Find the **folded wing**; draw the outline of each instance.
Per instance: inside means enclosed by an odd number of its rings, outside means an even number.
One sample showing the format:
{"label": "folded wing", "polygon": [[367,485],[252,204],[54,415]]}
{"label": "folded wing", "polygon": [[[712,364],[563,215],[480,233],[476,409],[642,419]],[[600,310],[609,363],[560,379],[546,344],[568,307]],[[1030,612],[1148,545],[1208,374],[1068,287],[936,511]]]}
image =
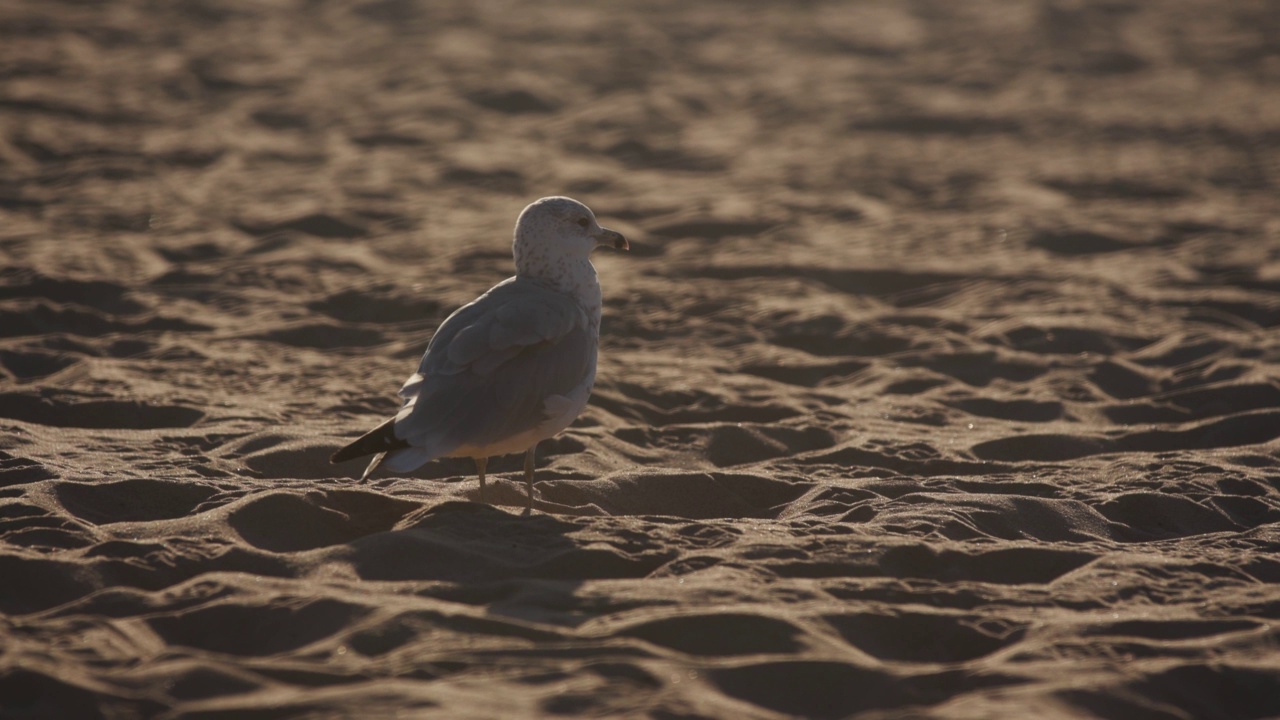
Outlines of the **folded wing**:
{"label": "folded wing", "polygon": [[453,314],[440,326],[416,372],[401,389],[404,405],[395,418],[394,435],[438,457],[464,445],[484,446],[535,428],[547,418],[545,402],[549,396],[569,394],[593,372],[597,337],[586,314],[572,299],[533,280],[512,277]]}

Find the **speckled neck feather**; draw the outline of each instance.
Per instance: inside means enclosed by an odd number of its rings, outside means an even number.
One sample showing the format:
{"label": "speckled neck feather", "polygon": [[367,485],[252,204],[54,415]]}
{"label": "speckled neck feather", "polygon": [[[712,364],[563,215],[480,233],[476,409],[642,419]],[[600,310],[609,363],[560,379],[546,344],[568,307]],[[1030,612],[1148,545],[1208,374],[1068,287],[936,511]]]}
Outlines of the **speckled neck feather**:
{"label": "speckled neck feather", "polygon": [[539,280],[572,297],[590,314],[597,326],[600,318],[601,292],[596,272],[588,257],[594,245],[593,240],[568,219],[574,217],[593,217],[586,206],[570,198],[552,197],[540,200],[528,206],[521,214],[516,224],[513,251],[517,277]]}

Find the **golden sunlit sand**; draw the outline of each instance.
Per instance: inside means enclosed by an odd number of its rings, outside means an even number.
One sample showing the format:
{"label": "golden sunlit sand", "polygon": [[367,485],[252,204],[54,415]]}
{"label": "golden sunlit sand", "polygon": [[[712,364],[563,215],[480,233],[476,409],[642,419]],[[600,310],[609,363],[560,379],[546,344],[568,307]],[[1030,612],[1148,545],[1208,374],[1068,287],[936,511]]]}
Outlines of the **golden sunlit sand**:
{"label": "golden sunlit sand", "polygon": [[[0,718],[431,717],[1258,719],[1280,715],[1280,160],[1280,18],[1266,3],[1154,2],[452,3],[418,2],[16,2],[0,5]],[[359,482],[360,467],[330,465],[329,455],[400,408],[396,392],[445,316],[511,273],[511,222],[525,205],[548,194],[578,197],[631,243],[631,253],[593,255],[605,291],[596,389],[575,424],[539,446],[533,515],[527,517],[520,455],[490,459],[485,505],[467,457]]]}

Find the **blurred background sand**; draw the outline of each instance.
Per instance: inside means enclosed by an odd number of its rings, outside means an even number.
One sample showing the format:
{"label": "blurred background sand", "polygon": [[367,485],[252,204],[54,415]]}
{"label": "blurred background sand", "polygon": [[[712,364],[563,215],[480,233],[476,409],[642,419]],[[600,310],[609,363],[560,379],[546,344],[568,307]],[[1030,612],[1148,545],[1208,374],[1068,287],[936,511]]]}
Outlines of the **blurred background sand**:
{"label": "blurred background sand", "polygon": [[[0,6],[0,717],[820,717],[1264,718],[1280,715],[1280,300],[1280,13],[1271,2],[503,2],[55,2],[15,0]],[[577,424],[540,448],[538,517],[520,519],[519,457],[494,460],[499,508],[478,506],[470,461],[443,461],[363,486],[326,456],[396,406],[395,392],[444,316],[510,272],[510,229],[524,204],[551,193],[576,196],[632,241],[633,253],[596,255],[606,301],[597,392]]]}

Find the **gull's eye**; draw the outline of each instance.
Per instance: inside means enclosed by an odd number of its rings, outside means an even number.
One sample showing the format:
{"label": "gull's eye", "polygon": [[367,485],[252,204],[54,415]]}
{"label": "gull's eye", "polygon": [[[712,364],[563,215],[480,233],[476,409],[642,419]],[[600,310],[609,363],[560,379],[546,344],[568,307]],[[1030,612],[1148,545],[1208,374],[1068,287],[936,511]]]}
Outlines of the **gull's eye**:
{"label": "gull's eye", "polygon": [[583,217],[583,218],[578,219],[577,224],[584,228],[588,227],[589,223],[587,218]]}

